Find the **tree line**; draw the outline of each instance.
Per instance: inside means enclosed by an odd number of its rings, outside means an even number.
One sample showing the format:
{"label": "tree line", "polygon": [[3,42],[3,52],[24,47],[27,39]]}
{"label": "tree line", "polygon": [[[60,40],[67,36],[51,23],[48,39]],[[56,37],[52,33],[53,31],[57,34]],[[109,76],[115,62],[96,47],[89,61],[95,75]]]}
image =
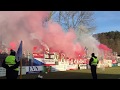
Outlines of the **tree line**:
{"label": "tree line", "polygon": [[113,31],[101,33],[94,35],[100,42],[101,43],[107,46],[112,49],[113,52],[117,52],[118,55],[120,55],[120,31],[119,31],[115,30],[117,31]]}

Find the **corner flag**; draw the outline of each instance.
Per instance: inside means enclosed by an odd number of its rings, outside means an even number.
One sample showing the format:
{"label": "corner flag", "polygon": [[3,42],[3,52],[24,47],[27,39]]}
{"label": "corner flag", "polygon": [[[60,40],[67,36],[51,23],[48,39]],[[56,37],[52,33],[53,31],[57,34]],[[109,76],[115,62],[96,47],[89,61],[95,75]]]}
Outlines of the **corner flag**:
{"label": "corner flag", "polygon": [[21,60],[22,56],[22,41],[21,41],[16,54],[16,60],[19,61]]}

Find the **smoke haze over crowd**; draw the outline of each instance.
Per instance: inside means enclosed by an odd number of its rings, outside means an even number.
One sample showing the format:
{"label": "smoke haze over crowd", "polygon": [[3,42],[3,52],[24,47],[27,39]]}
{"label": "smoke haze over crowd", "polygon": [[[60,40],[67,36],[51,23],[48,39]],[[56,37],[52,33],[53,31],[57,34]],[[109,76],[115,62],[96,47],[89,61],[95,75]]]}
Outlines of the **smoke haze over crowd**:
{"label": "smoke haze over crowd", "polygon": [[[47,17],[49,16],[50,12],[48,11],[0,11],[0,40],[4,46],[5,45],[8,48],[13,48],[11,49],[17,50],[19,42],[22,40],[23,42],[23,50],[28,50],[26,51],[32,52],[34,46],[41,48],[41,44],[45,46],[47,49],[48,47],[50,48],[54,51],[62,51],[68,56],[74,57],[76,53],[77,54],[84,54],[84,48],[86,47],[91,51],[95,50],[95,52],[99,52],[99,48],[96,46],[100,44],[95,38],[88,34],[82,34],[78,36],[76,34],[74,31],[75,30],[70,29],[69,32],[64,32],[63,28],[57,23],[51,20],[47,22]],[[79,42],[75,42],[78,37],[80,38]]]}

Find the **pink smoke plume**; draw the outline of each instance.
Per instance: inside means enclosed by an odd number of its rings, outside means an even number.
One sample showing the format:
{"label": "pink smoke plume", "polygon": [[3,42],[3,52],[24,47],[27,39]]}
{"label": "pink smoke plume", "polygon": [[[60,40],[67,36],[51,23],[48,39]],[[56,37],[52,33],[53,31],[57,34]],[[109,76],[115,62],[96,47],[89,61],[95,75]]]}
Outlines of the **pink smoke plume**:
{"label": "pink smoke plume", "polygon": [[103,44],[99,44],[98,49],[99,47],[100,51],[101,49],[105,59],[107,58],[112,51],[113,50],[107,47],[107,46]]}
{"label": "pink smoke plume", "polygon": [[[71,29],[69,32],[65,33],[60,25],[54,22],[49,22],[47,28],[45,29],[47,29],[45,33],[44,31],[43,41],[50,47],[48,48],[53,48],[56,52],[56,50],[58,51],[62,51],[68,56],[72,56],[70,57],[74,56],[74,48],[76,47],[74,42],[76,38],[76,36],[73,30]],[[78,50],[80,50],[79,47]],[[40,36],[42,36],[41,34]]]}
{"label": "pink smoke plume", "polygon": [[[6,12],[1,11],[0,14],[0,22],[2,29],[0,29],[0,30],[2,33],[7,35],[7,37],[3,36],[2,37],[6,43],[6,47],[9,47],[13,49],[17,49],[18,45],[21,39],[22,41],[23,39],[23,50],[27,50],[31,52],[39,49],[45,47],[47,48],[48,47],[54,50],[55,51],[62,51],[67,55],[65,56],[71,57],[75,57],[75,52],[79,53],[80,54],[82,50],[82,48],[80,44],[77,44],[75,43],[76,37],[74,30],[71,29],[69,32],[65,33],[61,26],[57,23],[53,22],[54,21],[45,22],[47,19],[50,13],[49,11],[4,11]],[[37,41],[34,41],[35,40]]]}
{"label": "pink smoke plume", "polygon": [[10,49],[16,50],[16,43],[14,42],[10,42]]}
{"label": "pink smoke plume", "polygon": [[[70,32],[64,32],[63,28],[57,23],[51,20],[49,21],[46,20],[48,19],[50,12],[48,11],[0,11],[0,33],[0,38],[5,39],[3,40],[2,40],[5,44],[7,48],[11,48],[17,50],[18,47],[21,40],[23,41],[23,51],[29,51],[30,53],[35,52],[39,52],[37,51],[43,52],[47,49],[48,51],[48,47],[51,52],[61,52],[61,51],[68,57],[73,58],[79,55],[83,56],[84,54],[85,56],[85,51],[83,47],[84,46],[77,42],[76,41],[76,35],[73,29],[67,30]],[[110,50],[109,48],[102,44],[98,46],[100,49],[109,50]],[[93,46],[95,45],[90,45]],[[87,43],[89,43],[88,41]],[[6,35],[8,36],[5,36]],[[84,41],[84,38],[83,39]],[[91,41],[91,38],[90,39]],[[92,41],[91,42],[92,44]]]}
{"label": "pink smoke plume", "polygon": [[111,49],[107,47],[107,46],[103,44],[99,44],[98,48],[103,50],[106,51],[111,51]]}

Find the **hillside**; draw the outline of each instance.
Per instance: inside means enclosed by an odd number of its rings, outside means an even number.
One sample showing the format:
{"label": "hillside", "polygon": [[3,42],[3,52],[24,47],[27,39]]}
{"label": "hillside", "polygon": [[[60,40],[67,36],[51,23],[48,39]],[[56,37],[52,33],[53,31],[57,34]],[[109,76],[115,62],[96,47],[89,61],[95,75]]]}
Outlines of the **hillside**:
{"label": "hillside", "polygon": [[94,35],[100,42],[101,43],[106,45],[114,51],[112,52],[117,52],[119,56],[120,54],[120,32],[118,31],[111,31],[109,32],[101,33]]}

